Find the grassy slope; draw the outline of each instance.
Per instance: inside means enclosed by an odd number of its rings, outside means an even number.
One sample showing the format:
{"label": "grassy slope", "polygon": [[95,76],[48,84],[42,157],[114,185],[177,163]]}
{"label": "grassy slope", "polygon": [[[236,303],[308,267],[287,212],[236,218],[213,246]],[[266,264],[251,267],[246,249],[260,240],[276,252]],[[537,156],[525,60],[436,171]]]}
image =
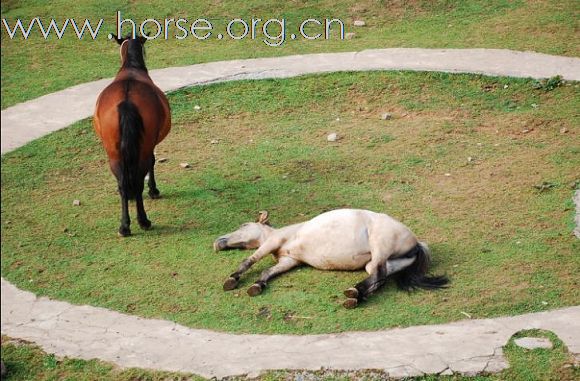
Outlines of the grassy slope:
{"label": "grassy slope", "polygon": [[[253,17],[287,19],[289,33],[295,32],[300,21],[310,18],[340,18],[345,22],[347,31],[356,31],[356,39],[342,41],[335,39],[325,41],[287,40],[283,46],[276,48],[269,47],[259,40],[254,41],[247,39],[240,41],[209,39],[205,41],[171,39],[167,41],[159,40],[148,44],[148,62],[150,69],[220,60],[321,52],[362,50],[368,48],[407,47],[445,48],[466,48],[481,47],[539,51],[545,53],[577,56],[579,52],[577,30],[578,8],[574,0],[558,1],[512,1],[504,0],[482,1],[423,1],[419,0],[375,1],[366,0],[357,2],[328,0],[304,2],[252,1],[241,2],[225,1],[217,3],[197,1],[176,1],[162,4],[152,1],[129,2],[82,0],[75,2],[75,7],[67,6],[68,1],[25,1],[10,0],[2,2],[2,16],[13,24],[18,17],[26,21],[36,16],[47,19],[53,17],[62,23],[65,18],[105,20],[105,27],[97,40],[79,40],[69,35],[59,41],[54,37],[46,42],[37,31],[27,42],[20,39],[10,40],[2,26],[1,54],[2,108],[80,83],[113,76],[116,70],[117,50],[106,37],[109,32],[114,31],[114,15],[117,10],[137,21],[150,17],[162,20],[167,17],[208,18],[223,30],[228,20],[239,17],[249,20]],[[360,17],[368,23],[364,28],[352,27],[352,21]]]}
{"label": "grassy slope", "polygon": [[[44,352],[36,346],[11,340],[3,336],[2,352],[8,371],[6,381],[27,380],[63,380],[86,381],[90,380],[141,381],[195,381],[203,379],[196,376],[163,372],[155,372],[136,369],[121,370],[109,364],[94,360],[88,361],[66,358],[59,358]],[[416,378],[415,381],[428,381],[432,380],[451,381],[469,380],[474,381],[489,381],[500,380],[519,381],[542,380],[565,381],[577,379],[580,375],[579,368],[572,366],[574,360],[560,340],[554,335],[548,332],[536,331],[526,331],[514,335],[514,339],[521,336],[548,337],[554,344],[554,350],[538,349],[530,351],[518,348],[511,339],[504,348],[504,352],[510,364],[510,368],[496,375],[469,377],[454,376],[448,377],[439,377],[433,376]],[[293,381],[299,379],[313,379],[321,381],[372,381],[385,380],[386,376],[379,371],[337,372],[325,370],[318,372],[286,371],[269,372],[259,377],[256,381]],[[246,380],[245,376],[231,379],[241,381]]]}
{"label": "grassy slope", "polygon": [[[117,238],[118,196],[104,156],[88,120],[53,134],[2,157],[2,273],[8,280],[37,293],[77,303],[87,303],[145,316],[170,319],[186,325],[238,332],[303,333],[366,330],[464,319],[463,311],[477,318],[539,311],[578,303],[577,279],[579,242],[572,237],[571,183],[578,180],[578,84],[568,84],[550,92],[534,90],[531,81],[461,75],[397,73],[343,73],[286,80],[229,83],[184,90],[171,95],[175,121],[173,133],[158,148],[158,157],[168,157],[168,162],[158,165],[158,183],[164,198],[145,205],[156,228],[144,233],[135,225],[133,238]],[[275,226],[301,221],[326,210],[346,206],[382,210],[402,220],[433,247],[435,259],[434,273],[449,273],[453,283],[449,291],[404,293],[390,286],[369,300],[361,310],[342,309],[342,291],[364,277],[362,272],[324,272],[303,268],[273,281],[263,295],[249,299],[244,290],[272,260],[263,260],[244,278],[240,291],[224,293],[220,285],[248,252],[211,253],[212,239],[251,219],[259,209],[269,209]],[[344,138],[336,144],[327,144],[325,136],[334,130]],[[541,193],[533,187],[547,180],[556,187]],[[394,112],[395,120],[381,121],[379,116],[382,111]],[[191,170],[180,169],[180,162],[190,162]],[[81,199],[81,207],[72,207],[72,199]]]}

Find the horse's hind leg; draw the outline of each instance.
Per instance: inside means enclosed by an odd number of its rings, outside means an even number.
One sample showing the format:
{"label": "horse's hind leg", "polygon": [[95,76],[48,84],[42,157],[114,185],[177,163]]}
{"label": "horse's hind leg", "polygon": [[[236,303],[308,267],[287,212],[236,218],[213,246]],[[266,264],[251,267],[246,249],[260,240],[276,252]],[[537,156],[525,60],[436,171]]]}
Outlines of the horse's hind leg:
{"label": "horse's hind leg", "polygon": [[121,199],[121,224],[118,232],[119,236],[124,237],[131,235],[130,224],[130,219],[128,209],[128,199],[120,187],[119,186],[119,191]]}
{"label": "horse's hind leg", "polygon": [[384,265],[376,265],[374,266],[367,266],[367,270],[370,275],[364,280],[355,285],[355,287],[347,289],[344,293],[347,299],[343,304],[344,308],[355,308],[359,302],[365,299],[366,297],[379,288],[386,282],[387,275],[386,270]]}
{"label": "horse's hind leg", "polygon": [[143,182],[141,182],[141,186],[136,193],[135,198],[136,202],[137,216],[138,222],[141,228],[147,230],[151,228],[151,221],[147,217],[144,207],[143,202],[143,198],[142,194],[144,186]]}
{"label": "horse's hind leg", "polygon": [[156,163],[155,155],[152,155],[151,159],[151,163],[149,168],[149,172],[148,185],[149,191],[148,193],[151,199],[157,199],[161,197],[160,192],[157,187],[155,179],[154,171],[155,161]]}
{"label": "horse's hind leg", "polygon": [[282,256],[277,264],[263,271],[260,276],[258,280],[248,289],[247,293],[251,296],[255,296],[260,294],[266,286],[268,281],[274,277],[288,271],[293,268],[301,264],[301,262],[289,257]]}
{"label": "horse's hind leg", "polygon": [[342,304],[347,308],[353,308],[357,306],[359,302],[367,297],[386,283],[387,277],[411,265],[415,259],[415,255],[410,257],[407,257],[387,260],[384,264],[374,265],[372,262],[367,265],[367,271],[370,275],[366,279],[359,283],[353,288],[347,289],[344,293],[348,299]]}

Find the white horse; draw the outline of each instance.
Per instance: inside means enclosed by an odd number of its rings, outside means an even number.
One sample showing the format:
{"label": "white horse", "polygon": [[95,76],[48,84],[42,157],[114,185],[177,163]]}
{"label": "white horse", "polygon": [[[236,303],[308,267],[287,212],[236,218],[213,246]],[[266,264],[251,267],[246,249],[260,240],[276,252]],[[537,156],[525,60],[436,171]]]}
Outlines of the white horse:
{"label": "white horse", "polygon": [[255,263],[269,254],[273,254],[277,264],[263,271],[259,278],[248,290],[250,297],[260,294],[270,279],[299,265],[306,264],[321,270],[358,270],[364,268],[369,275],[365,280],[343,292],[348,299],[342,304],[347,308],[352,308],[385,283],[388,276],[392,275],[400,288],[408,290],[416,288],[432,289],[443,288],[449,282],[445,276],[427,276],[427,269],[430,263],[430,252],[426,244],[418,241],[414,234],[403,224],[387,215],[365,210],[341,209],[327,212],[305,222],[275,229],[268,224],[268,212],[260,212],[257,223],[245,223],[238,230],[220,237],[213,243],[216,251],[231,249],[257,249],[252,255],[242,262],[237,271],[226,280],[223,287],[225,291],[236,289],[241,275]]}

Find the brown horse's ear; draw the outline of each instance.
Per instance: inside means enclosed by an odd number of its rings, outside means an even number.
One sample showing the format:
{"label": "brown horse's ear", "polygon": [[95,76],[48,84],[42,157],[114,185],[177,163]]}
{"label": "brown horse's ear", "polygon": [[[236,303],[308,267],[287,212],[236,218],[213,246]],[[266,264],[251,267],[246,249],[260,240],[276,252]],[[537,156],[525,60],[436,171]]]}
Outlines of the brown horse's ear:
{"label": "brown horse's ear", "polygon": [[121,37],[120,39],[117,35],[111,34],[111,38],[115,39],[115,40],[120,46],[125,39]]}
{"label": "brown horse's ear", "polygon": [[150,32],[147,32],[143,35],[138,37],[138,39],[142,45],[146,42],[147,42],[150,36]]}
{"label": "brown horse's ear", "polygon": [[263,224],[269,225],[269,213],[266,211],[260,211],[257,219],[256,222]]}

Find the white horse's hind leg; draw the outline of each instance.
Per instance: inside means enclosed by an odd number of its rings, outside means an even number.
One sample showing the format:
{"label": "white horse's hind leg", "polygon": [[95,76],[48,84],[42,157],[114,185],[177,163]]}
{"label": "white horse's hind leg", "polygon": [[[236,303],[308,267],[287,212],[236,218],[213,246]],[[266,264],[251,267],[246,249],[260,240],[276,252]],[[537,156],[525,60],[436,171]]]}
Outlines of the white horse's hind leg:
{"label": "white horse's hind leg", "polygon": [[382,286],[387,281],[387,272],[384,265],[371,262],[366,267],[366,271],[370,274],[367,278],[357,284],[353,287],[346,290],[344,294],[348,299],[342,304],[346,308],[355,308],[358,304],[362,300]]}
{"label": "white horse's hind leg", "polygon": [[266,286],[268,281],[274,277],[288,271],[293,268],[301,264],[301,262],[295,259],[285,256],[281,256],[277,264],[267,269],[262,272],[259,278],[247,291],[250,296],[255,296],[260,294]]}
{"label": "white horse's hind leg", "polygon": [[347,308],[353,308],[357,306],[359,302],[365,299],[374,292],[385,284],[388,276],[404,269],[412,264],[417,256],[406,257],[394,259],[388,259],[395,251],[393,241],[382,239],[371,243],[371,261],[364,267],[369,275],[365,280],[355,285],[355,287],[347,289],[344,293],[348,299],[342,304]]}

